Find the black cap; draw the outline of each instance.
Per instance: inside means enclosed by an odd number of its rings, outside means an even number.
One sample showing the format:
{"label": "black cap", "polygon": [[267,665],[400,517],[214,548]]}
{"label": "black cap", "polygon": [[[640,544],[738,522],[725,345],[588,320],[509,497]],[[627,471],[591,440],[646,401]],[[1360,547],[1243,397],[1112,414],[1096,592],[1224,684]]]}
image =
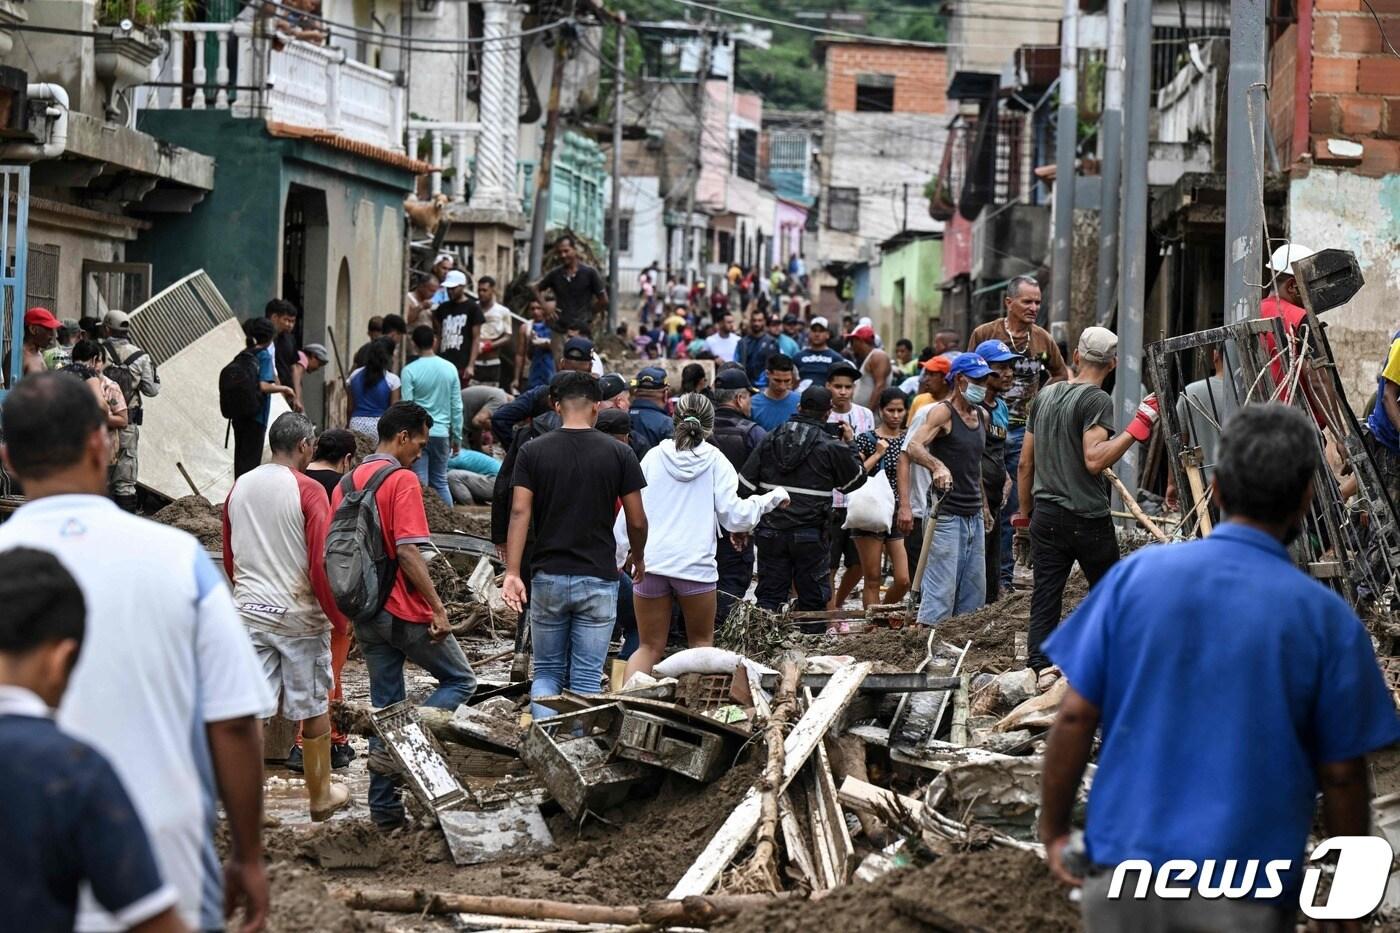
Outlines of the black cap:
{"label": "black cap", "polygon": [[813,385],[803,392],[800,399],[800,407],[809,411],[822,413],[829,412],[833,405],[831,392],[822,386]]}
{"label": "black cap", "polygon": [[614,408],[599,411],[596,422],[596,429],[610,435],[617,436],[625,436],[631,433],[630,418],[627,412]]}
{"label": "black cap", "polygon": [[568,339],[564,345],[563,358],[575,362],[590,362],[594,346],[590,339],[576,336]]}
{"label": "black cap", "polygon": [[850,377],[854,381],[859,381],[861,377],[860,371],[855,366],[848,362],[843,361],[832,364],[829,369],[825,381],[829,381],[839,375],[845,375]]}
{"label": "black cap", "polygon": [[627,390],[628,386],[626,378],[617,373],[607,373],[599,379],[599,386],[602,396],[602,400],[606,401],[613,398]]}
{"label": "black cap", "polygon": [[741,367],[723,368],[714,378],[713,387],[718,390],[745,390],[751,393],[756,392],[745,372]]}
{"label": "black cap", "polygon": [[799,318],[793,314],[788,314],[783,317],[782,322],[784,325],[793,324],[799,324]]}

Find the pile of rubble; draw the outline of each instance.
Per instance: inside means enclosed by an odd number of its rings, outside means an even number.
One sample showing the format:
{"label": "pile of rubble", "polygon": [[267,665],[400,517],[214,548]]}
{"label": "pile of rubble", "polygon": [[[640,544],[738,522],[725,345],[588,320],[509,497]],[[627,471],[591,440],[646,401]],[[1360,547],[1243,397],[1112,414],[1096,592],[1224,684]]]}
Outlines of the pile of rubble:
{"label": "pile of rubble", "polygon": [[[1008,602],[934,630],[915,627],[822,639],[823,648],[881,655],[880,661],[791,652],[772,667],[716,648],[681,651],[658,667],[655,680],[641,677],[602,694],[535,698],[556,715],[529,722],[522,684],[484,684],[472,702],[453,711],[397,706],[340,710],[344,728],[384,739],[418,820],[433,834],[438,870],[412,872],[395,888],[396,872],[376,871],[369,886],[332,886],[332,894],[356,910],[469,915],[468,928],[484,929],[530,921],[609,928],[638,925],[798,930],[833,921],[845,929],[1009,929],[1004,916],[1018,911],[1041,930],[1073,929],[1078,912],[1045,870],[1034,833],[1043,740],[1061,691],[1037,695],[1029,672],[993,668],[1015,656],[1018,602]],[[957,634],[962,644],[945,643],[944,632]],[[1012,645],[992,645],[1004,633]]]}
{"label": "pile of rubble", "polygon": [[184,530],[195,536],[207,550],[222,550],[223,540],[221,510],[202,496],[190,495],[173,501],[151,516],[153,521]]}

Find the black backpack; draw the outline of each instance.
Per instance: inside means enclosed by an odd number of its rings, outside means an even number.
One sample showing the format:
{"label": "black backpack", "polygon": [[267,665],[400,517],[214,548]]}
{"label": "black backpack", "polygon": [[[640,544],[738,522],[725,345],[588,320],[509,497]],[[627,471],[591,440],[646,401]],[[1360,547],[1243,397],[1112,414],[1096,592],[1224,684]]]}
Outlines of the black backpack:
{"label": "black backpack", "polygon": [[220,412],[222,416],[230,420],[246,420],[255,418],[260,414],[263,398],[259,373],[260,368],[256,356],[250,349],[241,350],[220,372],[218,382]]}
{"label": "black backpack", "polygon": [[391,474],[405,468],[400,466],[387,466],[378,470],[361,489],[354,489],[353,470],[340,481],[343,498],[333,516],[324,547],[324,565],[329,586],[338,608],[351,622],[368,622],[381,611],[391,591],[397,572],[397,557],[386,549],[376,495],[377,491]]}

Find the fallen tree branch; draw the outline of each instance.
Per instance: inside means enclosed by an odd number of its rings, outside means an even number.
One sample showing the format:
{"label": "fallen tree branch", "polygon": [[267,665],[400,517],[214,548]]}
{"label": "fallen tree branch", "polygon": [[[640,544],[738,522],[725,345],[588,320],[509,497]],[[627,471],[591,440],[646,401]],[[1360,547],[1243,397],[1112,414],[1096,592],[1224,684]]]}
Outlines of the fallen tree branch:
{"label": "fallen tree branch", "polygon": [[736,915],[746,909],[770,904],[774,897],[762,895],[696,895],[677,900],[654,901],[639,905],[614,907],[564,902],[544,899],[473,895],[405,889],[332,887],[332,895],[353,909],[397,913],[430,914],[469,913],[521,919],[568,921],[578,923],[597,923],[621,926],[705,926]]}
{"label": "fallen tree branch", "polygon": [[736,877],[739,888],[747,892],[761,891],[775,893],[781,889],[777,861],[777,833],[779,822],[779,795],[783,784],[785,727],[793,719],[796,709],[796,690],[799,674],[796,664],[788,660],[782,664],[780,681],[765,729],[767,758],[764,771],[758,785],[760,791],[761,811],[754,852],[747,864],[738,870]]}
{"label": "fallen tree branch", "polygon": [[1161,543],[1169,543],[1171,539],[1162,530],[1142,509],[1134,497],[1123,483],[1110,468],[1105,468],[1102,473],[1115,487],[1123,500],[1124,504],[1141,525]]}

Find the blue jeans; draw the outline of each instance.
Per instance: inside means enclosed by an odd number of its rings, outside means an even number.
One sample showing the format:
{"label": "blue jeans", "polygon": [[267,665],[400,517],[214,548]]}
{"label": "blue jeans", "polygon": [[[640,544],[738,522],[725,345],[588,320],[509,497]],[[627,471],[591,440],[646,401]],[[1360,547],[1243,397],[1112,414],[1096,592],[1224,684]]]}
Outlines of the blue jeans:
{"label": "blue jeans", "polygon": [[633,582],[630,576],[623,572],[619,572],[617,602],[617,628],[621,629],[622,639],[618,657],[625,662],[639,646],[640,641],[633,600]]}
{"label": "blue jeans", "polygon": [[1004,452],[1005,467],[1012,480],[1007,500],[1000,511],[999,518],[1001,541],[1000,588],[1007,591],[1012,585],[1014,565],[1013,544],[1013,531],[1010,524],[1011,517],[1019,511],[1018,484],[1018,469],[1024,442],[1025,426],[1008,428]]}
{"label": "blue jeans", "polygon": [[440,496],[450,508],[453,504],[452,493],[447,481],[448,465],[450,454],[450,442],[448,437],[430,437],[422,453],[414,462],[412,467],[421,485],[428,486]]}
{"label": "blue jeans", "polygon": [[984,527],[982,515],[966,516],[940,514],[937,519],[921,589],[922,593],[917,619],[920,624],[936,624],[951,616],[972,612],[984,605],[986,596],[984,544]]}
{"label": "blue jeans", "polygon": [[[604,667],[617,614],[618,580],[581,575],[561,575],[535,573],[532,578],[529,615],[533,648],[533,679],[530,692],[532,698],[558,695],[563,687],[582,694],[600,693]],[[554,710],[532,704],[532,717],[539,719],[554,715]]]}
{"label": "blue jeans", "polygon": [[[438,642],[431,641],[428,624],[403,621],[383,611],[371,621],[354,623],[354,632],[366,663],[370,680],[370,702],[373,707],[380,708],[406,699],[403,670],[405,660],[410,660],[436,678],[439,686],[422,705],[452,710],[469,700],[477,686],[476,678],[456,638],[451,635]],[[371,817],[376,823],[392,825],[403,820],[403,809],[398,790],[390,778],[371,772],[369,794]],[[371,751],[383,745],[380,740],[372,737],[369,741]]]}

